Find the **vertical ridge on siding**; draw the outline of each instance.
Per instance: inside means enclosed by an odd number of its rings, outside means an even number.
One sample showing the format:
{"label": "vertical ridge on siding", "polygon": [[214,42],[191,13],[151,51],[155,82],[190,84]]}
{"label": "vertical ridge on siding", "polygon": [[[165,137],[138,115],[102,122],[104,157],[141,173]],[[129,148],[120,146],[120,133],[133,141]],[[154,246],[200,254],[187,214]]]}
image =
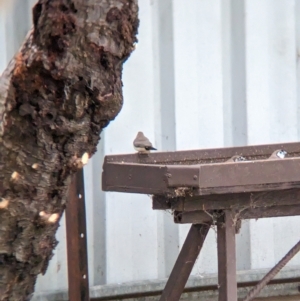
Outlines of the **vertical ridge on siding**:
{"label": "vertical ridge on siding", "polygon": [[157,117],[154,122],[160,121],[158,125],[155,128],[157,135],[161,141],[157,141],[161,150],[168,151],[175,150],[176,143],[175,120],[175,107],[174,99],[175,95],[174,78],[174,53],[173,30],[173,0],[166,0],[162,1],[156,0],[153,3],[153,36],[154,52],[153,63],[155,75],[154,78],[155,81],[154,88],[156,92],[154,102],[156,106]]}
{"label": "vertical ridge on siding", "polygon": [[[198,114],[199,110],[198,87],[198,75],[197,58],[198,60],[197,48],[195,40],[197,36],[198,29],[196,24],[197,16],[197,11],[196,7],[198,0],[183,1],[179,0],[173,0],[173,17],[174,57],[175,104],[176,136],[176,150],[196,149],[200,147],[200,122]],[[190,227],[190,225],[179,225],[179,244],[181,248]]]}
{"label": "vertical ridge on siding", "polygon": [[295,19],[295,24],[296,28],[295,32],[296,48],[296,60],[297,68],[296,72],[297,92],[297,112],[298,128],[297,126],[298,132],[298,142],[300,139],[300,2],[295,0],[295,13],[294,11]]}
{"label": "vertical ridge on siding", "polygon": [[[193,149],[209,147],[220,147],[224,145],[223,124],[223,119],[222,44],[222,36],[221,1],[197,1],[197,0],[185,2],[178,0],[174,2],[174,48],[175,80],[175,105],[177,144],[177,149]],[[202,252],[193,270],[193,274],[198,274],[207,273],[215,271],[217,266],[216,259],[216,241],[214,232],[210,231]],[[190,225],[181,225],[179,231],[181,244],[183,243]]]}
{"label": "vertical ridge on siding", "polygon": [[[223,112],[224,116],[224,142],[225,146],[247,145],[247,119],[246,96],[246,73],[245,16],[245,2],[238,0],[227,0],[222,2],[222,12],[223,62],[223,94],[224,108]],[[243,221],[240,233],[236,236],[237,262],[237,270],[249,269],[250,265],[250,230],[248,221]]]}
{"label": "vertical ridge on siding", "polygon": [[224,117],[224,142],[225,146],[230,146],[247,145],[247,121],[246,98],[246,70],[245,19],[245,2],[237,0],[226,0],[221,3],[222,7],[222,43],[223,77],[223,95],[224,107],[223,111]]}
{"label": "vertical ridge on siding", "polygon": [[[166,0],[164,1],[156,0],[152,2],[153,30],[152,36],[154,47],[153,59],[154,79],[154,108],[156,117],[154,121],[157,147],[160,151],[171,151],[176,149],[175,112],[175,104],[174,99],[175,95],[174,76],[174,57],[173,22],[173,0]],[[163,278],[169,276],[179,252],[179,242],[178,225],[174,224],[172,213],[165,211],[157,211],[157,238],[158,242],[157,259],[158,277]]]}
{"label": "vertical ridge on siding", "polygon": [[297,103],[296,93],[297,89],[296,80],[296,64],[295,15],[295,0],[273,0],[269,7],[270,12],[269,25],[269,70],[269,83],[271,110],[271,140],[281,142],[297,141],[297,110],[295,110]]}
{"label": "vertical ridge on siding", "polygon": [[[153,211],[150,197],[146,195],[119,193],[105,193],[107,220],[106,221],[107,283],[112,283],[157,278],[157,214]],[[142,131],[156,145],[154,119],[160,116],[155,116],[154,103],[154,75],[153,64],[155,57],[153,57],[153,34],[152,3],[148,1],[139,1],[139,10],[140,25],[137,45],[129,60],[125,63],[123,73],[123,88],[124,102],[122,110],[114,121],[104,130],[104,154],[129,153],[135,152],[132,143],[138,131]]]}
{"label": "vertical ridge on siding", "polygon": [[[213,1],[207,0],[203,0],[193,3],[196,14],[194,23],[187,23],[191,26],[195,26],[196,30],[195,43],[196,44],[197,56],[196,66],[197,70],[197,78],[190,81],[197,86],[197,92],[198,112],[196,112],[199,121],[199,138],[197,148],[205,148],[220,147],[224,146],[224,132],[223,127],[224,123],[223,116],[224,105],[223,84],[223,49],[222,26],[222,0]],[[199,275],[211,273],[217,270],[217,264],[216,231],[212,228],[207,237],[201,253],[192,272],[195,275]]]}
{"label": "vertical ridge on siding", "polygon": [[90,285],[102,285],[106,284],[106,277],[107,273],[106,264],[107,260],[106,245],[106,235],[107,231],[106,226],[106,205],[105,194],[101,188],[101,178],[104,153],[104,140],[103,136],[97,147],[97,153],[93,156],[88,164],[84,169],[85,191],[87,223],[87,238],[88,250],[89,272],[89,279]]}
{"label": "vertical ridge on siding", "polygon": [[246,100],[246,80],[245,35],[245,2],[238,0],[231,0],[230,6],[231,14],[231,77],[232,105],[232,122],[231,126],[232,134],[232,141],[234,146],[243,145],[247,145],[247,123]]}
{"label": "vertical ridge on siding", "polygon": [[[297,140],[297,113],[295,109],[297,105],[295,95],[296,87],[295,70],[295,41],[294,0],[278,1],[264,1],[250,0],[246,2],[247,12],[246,34],[247,42],[247,93],[248,125],[248,140],[249,144],[260,143],[266,143]],[[280,219],[250,220],[250,229],[251,268],[262,268],[272,266],[279,257],[278,232],[278,224],[284,224],[285,218]],[[293,223],[293,218],[288,218],[292,227]],[[281,256],[285,255],[282,249]]]}
{"label": "vertical ridge on siding", "polygon": [[[270,50],[269,33],[271,8],[273,1],[269,0],[262,1],[258,0],[245,0],[246,16],[246,60],[247,100],[247,115],[248,137],[248,144],[258,144],[271,143],[271,125],[270,121],[272,112],[272,104],[270,100],[270,88],[269,84],[270,80]],[[250,238],[250,268],[263,268],[272,266],[275,262],[274,253],[274,231],[272,219],[262,219],[258,220],[249,220]]]}
{"label": "vertical ridge on siding", "polygon": [[[272,141],[298,141],[298,133],[297,128],[298,124],[297,99],[297,90],[299,83],[296,76],[297,72],[297,18],[299,18],[295,13],[297,0],[286,0],[282,1],[276,0],[272,7],[273,18],[271,20],[270,33],[270,37],[272,49],[270,60],[273,64],[270,64],[272,79],[271,100],[274,104],[274,114],[271,121],[272,126]],[[296,217],[280,218],[274,218],[274,239],[276,247],[274,250],[275,261],[279,261],[298,240],[295,230],[300,227],[300,217]],[[300,263],[300,256],[296,255],[288,264],[288,267]],[[282,239],[284,239],[284,244],[278,244]],[[288,228],[289,235],[285,234]]]}
{"label": "vertical ridge on siding", "polygon": [[5,23],[6,25],[6,20],[8,13],[7,11],[0,7],[0,46],[1,44],[0,51],[0,76],[5,69],[7,65],[7,60],[6,35],[6,28]]}
{"label": "vertical ridge on siding", "polygon": [[[199,109],[198,92],[198,85],[197,80],[198,76],[197,57],[198,59],[197,49],[195,41],[198,29],[196,25],[197,11],[195,7],[198,1],[196,0],[185,1],[177,0],[173,0],[174,44],[174,70],[175,92],[176,147],[177,150],[182,150],[199,148],[200,140],[200,122],[198,114]],[[188,16],[188,22],[186,19]]]}
{"label": "vertical ridge on siding", "polygon": [[233,119],[232,112],[232,80],[233,82],[232,73],[232,40],[233,40],[231,31],[233,26],[232,21],[232,13],[231,4],[232,0],[223,0],[221,4],[222,16],[221,15],[222,23],[222,69],[223,79],[222,83],[223,95],[223,126],[224,142],[224,146],[230,147],[234,145],[233,137],[232,124]]}
{"label": "vertical ridge on siding", "polygon": [[[197,79],[190,79],[191,84],[197,85],[197,92],[198,112],[196,112],[199,120],[199,140],[197,148],[214,147],[220,147],[224,146],[223,122],[223,111],[224,107],[223,100],[223,76],[222,72],[223,67],[222,44],[222,0],[215,1],[205,0],[195,2],[193,6],[196,13],[195,24],[188,23],[190,27],[195,25],[196,29],[196,35],[194,38],[197,55],[196,61],[197,75]],[[189,42],[193,46],[192,41]]]}

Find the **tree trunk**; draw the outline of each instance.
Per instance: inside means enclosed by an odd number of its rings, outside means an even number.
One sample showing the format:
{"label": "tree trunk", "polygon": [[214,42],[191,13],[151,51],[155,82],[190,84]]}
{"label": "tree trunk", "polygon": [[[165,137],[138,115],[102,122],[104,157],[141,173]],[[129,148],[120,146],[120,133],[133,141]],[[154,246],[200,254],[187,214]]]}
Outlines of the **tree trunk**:
{"label": "tree trunk", "polygon": [[72,174],[85,165],[96,149],[100,133],[119,112],[123,104],[121,75],[123,64],[134,48],[138,24],[138,11],[137,0],[39,0],[33,10],[34,29],[28,34],[23,45],[0,78],[0,194],[0,300],[20,301],[29,300],[38,274],[46,271],[52,252],[56,245],[55,234],[58,227],[60,218],[66,205],[67,191]]}

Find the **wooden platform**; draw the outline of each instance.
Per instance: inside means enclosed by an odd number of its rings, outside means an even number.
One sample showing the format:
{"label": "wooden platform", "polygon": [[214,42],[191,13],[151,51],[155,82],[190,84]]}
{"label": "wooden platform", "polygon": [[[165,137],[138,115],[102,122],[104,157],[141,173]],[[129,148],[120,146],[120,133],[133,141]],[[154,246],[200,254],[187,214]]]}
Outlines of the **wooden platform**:
{"label": "wooden platform", "polygon": [[[173,209],[175,223],[191,223],[192,225],[161,297],[160,301],[178,301],[212,224],[217,226],[218,261],[219,281],[219,301],[237,301],[235,239],[235,235],[238,231],[242,219],[300,215],[300,143],[288,143],[284,144],[262,145],[230,148],[210,149],[146,154],[138,154],[106,156],[103,168],[102,185],[103,191],[113,191],[149,194],[153,194],[153,209],[158,210]],[[262,280],[248,295],[244,300],[253,300],[258,293],[299,250],[300,246],[300,241]],[[282,149],[288,153],[284,159],[270,157],[273,152]],[[235,162],[229,159],[237,155],[243,156],[247,160]]]}

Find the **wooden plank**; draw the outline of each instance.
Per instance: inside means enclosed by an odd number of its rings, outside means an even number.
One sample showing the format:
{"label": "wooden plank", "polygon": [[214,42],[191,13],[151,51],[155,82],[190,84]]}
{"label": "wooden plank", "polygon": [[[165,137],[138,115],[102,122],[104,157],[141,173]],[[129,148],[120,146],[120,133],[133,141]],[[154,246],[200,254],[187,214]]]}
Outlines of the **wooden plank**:
{"label": "wooden plank", "polygon": [[187,166],[171,166],[128,163],[109,163],[104,165],[102,180],[102,189],[105,191],[113,191],[128,192],[152,194],[167,193],[172,193],[175,195],[185,194],[179,189],[177,192],[176,188],[187,187],[199,187],[199,165]]}
{"label": "wooden plank", "polygon": [[247,161],[235,163],[208,164],[200,165],[199,195],[248,192],[285,189],[300,187],[300,158],[287,158],[282,160],[265,160]]}
{"label": "wooden plank", "polygon": [[163,195],[153,195],[152,200],[152,209],[155,210],[160,210],[175,209],[179,211],[183,211],[183,205],[185,198],[183,197],[168,198],[167,196]]}
{"label": "wooden plank", "polygon": [[161,296],[160,301],[168,301],[170,300],[175,301],[179,300],[197,258],[201,250],[206,237],[208,232],[210,228],[210,223],[205,225],[192,225],[185,241],[169,278]]}
{"label": "wooden plank", "polygon": [[286,190],[256,192],[252,193],[227,194],[223,195],[216,195],[202,196],[191,198],[186,198],[172,204],[172,209],[180,211],[184,209],[184,211],[207,210],[236,209],[236,210],[249,208],[250,207],[257,207],[295,205],[300,204],[300,189],[284,189]]}
{"label": "wooden plank", "polygon": [[198,210],[200,211],[184,212],[176,211],[173,213],[174,217],[174,222],[180,224],[184,224],[188,223],[189,224],[214,223],[215,221],[215,219],[212,212],[204,211],[202,211]]}
{"label": "wooden plank", "polygon": [[[187,165],[163,165],[128,163],[105,163],[103,168],[102,185],[103,190],[108,191],[114,191],[140,193],[155,194],[172,194],[173,196],[222,194],[261,191],[281,190],[300,187],[300,158],[296,157],[276,160],[262,160],[227,163],[219,163],[185,166]],[[186,192],[186,188],[191,189]]]}
{"label": "wooden plank", "polygon": [[269,157],[272,153],[274,151],[278,149],[285,149],[291,157],[300,156],[300,142],[295,143],[283,143],[264,145],[256,145],[237,147],[206,149],[182,151],[170,152],[162,152],[152,153],[148,155],[130,154],[112,155],[106,156],[104,164],[116,162],[148,164],[175,164],[184,165],[208,163],[219,162],[223,162],[235,155],[242,155],[250,160],[265,159]]}
{"label": "wooden plank", "polygon": [[102,179],[102,189],[105,191],[112,191],[127,192],[144,193],[146,194],[168,192],[168,188],[166,182],[167,168],[163,166],[148,165],[142,164],[123,164],[117,163],[115,164],[104,164]]}
{"label": "wooden plank", "polygon": [[261,218],[277,217],[290,216],[295,216],[300,215],[300,204],[297,205],[275,206],[267,207],[253,208],[249,208],[242,211],[238,215],[240,219],[251,219],[256,218],[254,219]]}
{"label": "wooden plank", "polygon": [[218,301],[237,301],[237,290],[236,267],[236,254],[235,237],[235,233],[234,214],[230,211],[226,210],[223,216],[218,220],[217,229],[218,260],[218,272],[219,294]]}
{"label": "wooden plank", "polygon": [[[252,208],[244,209],[240,211],[236,210],[234,211],[235,219],[253,219],[275,217],[292,216],[296,216],[300,215],[300,204],[296,205],[276,206],[264,207]],[[214,223],[220,213],[216,209],[215,211],[211,210],[206,211],[199,210],[195,211],[186,212],[176,211],[174,213],[174,223],[184,224],[189,223],[187,224],[202,223]]]}
{"label": "wooden plank", "polygon": [[89,301],[89,291],[88,270],[87,249],[86,226],[85,204],[84,183],[83,170],[80,170],[74,177],[69,189],[69,198],[66,210],[66,223],[67,245],[68,271],[69,295],[69,300],[76,301]]}

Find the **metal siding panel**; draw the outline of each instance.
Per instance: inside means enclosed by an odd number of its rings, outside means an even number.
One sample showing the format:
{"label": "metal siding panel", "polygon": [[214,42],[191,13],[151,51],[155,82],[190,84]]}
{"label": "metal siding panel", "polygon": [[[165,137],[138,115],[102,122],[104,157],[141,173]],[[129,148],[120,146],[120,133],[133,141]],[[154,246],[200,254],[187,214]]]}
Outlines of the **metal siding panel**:
{"label": "metal siding panel", "polygon": [[[174,33],[173,29],[174,25],[173,14],[173,0],[152,0],[152,24],[153,28],[152,37],[154,48],[153,56],[154,56],[153,64],[154,74],[154,91],[153,99],[155,114],[154,122],[157,148],[171,151],[176,149],[176,136],[175,103],[174,52]],[[157,222],[156,226],[157,230],[157,277],[163,278],[170,274],[178,254],[179,245],[178,226],[174,224],[172,215],[166,211],[159,211],[157,214]]]}
{"label": "metal siding panel", "polygon": [[[271,142],[271,129],[270,116],[273,112],[272,104],[270,101],[270,96],[269,83],[270,79],[269,40],[269,24],[271,0],[260,1],[258,0],[246,0],[246,50],[247,106],[248,136],[248,143],[267,143]],[[250,251],[250,268],[262,268],[272,266],[275,262],[273,248],[275,247],[274,242],[273,219],[269,220],[264,220],[250,220],[247,226],[249,231]]]}
{"label": "metal siding panel", "polygon": [[196,38],[198,30],[197,17],[197,4],[200,0],[193,0],[187,1],[175,0],[173,3],[174,14],[173,18],[174,26],[174,66],[175,88],[175,109],[176,131],[176,149],[180,150],[197,149],[201,143],[200,138],[199,100],[198,91],[198,69],[197,62],[198,58]]}
{"label": "metal siding panel", "polygon": [[[288,139],[291,140],[296,140],[298,135],[297,130],[298,119],[297,118],[297,82],[300,83],[295,74],[297,74],[297,48],[297,22],[298,16],[295,10],[298,1],[288,1],[290,0],[280,1],[276,0],[276,4],[273,8],[274,16],[272,23],[271,38],[273,45],[272,58],[274,62],[271,67],[274,75],[274,82],[272,99],[276,102],[276,114],[271,123],[275,125],[272,133],[275,139],[283,141]],[[282,257],[297,241],[297,235],[294,230],[300,225],[300,217],[289,217],[287,218],[280,218],[274,219],[274,239],[276,246],[274,251],[275,261],[279,261]],[[300,255],[293,258],[287,265],[290,266],[300,263]],[[289,229],[289,235],[285,235],[286,229]]]}
{"label": "metal siding panel", "polygon": [[106,211],[105,194],[101,188],[101,179],[103,160],[103,140],[101,140],[97,147],[98,151],[92,158],[84,169],[85,185],[86,203],[87,225],[88,258],[89,264],[89,279],[90,285],[102,285],[106,283],[106,229]]}
{"label": "metal siding panel", "polygon": [[[112,283],[145,279],[157,279],[157,214],[151,210],[151,199],[146,195],[132,195],[117,193],[107,193],[105,197],[106,207],[106,247],[107,283]],[[143,131],[155,147],[156,143],[154,124],[154,119],[160,116],[155,116],[154,99],[154,76],[153,63],[156,58],[153,54],[154,49],[153,38],[152,6],[150,1],[139,1],[140,8],[139,12],[140,22],[138,41],[135,51],[124,66],[123,79],[124,85],[123,89],[124,99],[124,104],[121,112],[105,131],[104,136],[105,140],[104,147],[105,154],[134,152],[132,142],[138,131]]]}
{"label": "metal siding panel", "polygon": [[199,134],[199,140],[197,148],[212,147],[220,147],[224,146],[223,120],[223,81],[222,46],[222,0],[214,1],[207,0],[198,1],[194,7],[197,15],[195,24],[188,22],[189,27],[196,26],[197,30],[197,34],[194,38],[196,44],[197,54],[197,61],[195,62],[197,70],[196,86],[198,90],[198,95],[197,100],[198,104]]}
{"label": "metal siding panel", "polygon": [[[213,2],[208,0],[167,1],[162,4],[156,0],[140,1],[140,19],[139,42],[136,50],[126,64],[124,70],[124,106],[119,116],[102,134],[101,149],[86,168],[88,238],[91,285],[166,277],[174,259],[168,260],[167,255],[171,250],[173,259],[177,253],[178,234],[182,244],[189,226],[180,226],[179,235],[177,225],[172,225],[170,213],[152,212],[151,201],[147,196],[114,193],[103,193],[100,189],[100,177],[103,155],[133,152],[132,141],[137,131],[141,130],[162,150],[184,150],[227,145],[271,143],[297,140],[300,132],[299,93],[300,4],[295,0],[218,0]],[[298,238],[297,231],[300,221],[299,217],[252,221],[245,223],[237,240],[238,269],[271,267]],[[66,257],[64,220],[56,236],[60,242],[46,274],[38,278],[37,291],[63,289],[67,287]],[[18,19],[22,26],[16,26],[16,19],[7,14],[4,19],[0,9],[0,44],[7,46],[0,49],[0,73],[7,63],[7,53],[13,53],[19,46],[25,31],[17,29],[28,27],[30,19],[25,15]],[[192,274],[198,275],[217,271],[216,252],[216,234],[211,230]],[[23,2],[23,8],[34,1],[15,0],[15,4]],[[300,264],[300,256],[291,261],[290,265]],[[287,228],[290,235],[285,235]],[[9,25],[5,20],[11,19]]]}
{"label": "metal siding panel", "polygon": [[[175,107],[175,100],[174,57],[173,16],[173,0],[152,0],[152,25],[153,29],[152,33],[153,51],[153,68],[154,72],[153,91],[153,100],[155,116],[153,121],[155,128],[156,147],[160,150],[175,150],[176,146]],[[163,278],[170,274],[178,254],[179,243],[178,230],[178,226],[174,224],[172,216],[169,212],[159,211],[157,214],[157,246],[158,250],[157,255],[157,277]]]}
{"label": "metal siding panel", "polygon": [[246,39],[245,36],[245,2],[238,0],[226,0],[222,2],[222,41],[223,63],[223,97],[224,107],[223,111],[224,119],[224,142],[226,146],[239,145],[245,145],[247,142],[247,123],[246,100],[246,81],[245,46]]}
{"label": "metal siding panel", "polygon": [[[293,0],[277,1],[268,1],[246,0],[246,24],[247,90],[248,143],[258,143],[292,141],[297,141],[297,109],[296,90],[295,27],[295,4]],[[250,219],[250,229],[251,268],[262,268],[272,266],[280,257],[275,251],[279,246],[279,242],[285,244],[285,237],[278,238],[277,230],[280,223],[284,222],[287,218],[277,218],[279,219],[261,220],[255,221]],[[291,222],[294,218],[288,218]],[[296,228],[297,223],[293,223]]]}
{"label": "metal siding panel", "polygon": [[296,67],[296,51],[295,4],[294,0],[274,0],[269,7],[271,14],[269,21],[269,51],[270,61],[269,65],[270,71],[269,81],[270,97],[270,102],[273,107],[272,114],[270,114],[271,132],[270,132],[272,141],[285,142],[297,140],[297,109],[297,97]]}
{"label": "metal siding panel", "polygon": [[[220,147],[224,145],[223,122],[223,74],[222,70],[223,66],[222,39],[222,24],[221,1],[198,0],[185,2],[178,0],[174,2],[174,33],[175,73],[176,133],[177,149],[194,149],[206,147]],[[205,272],[215,272],[217,269],[217,264],[216,241],[212,230],[208,236],[202,252],[193,270],[193,274],[197,274]],[[189,228],[188,226],[180,226],[180,239],[182,244]]]}
{"label": "metal siding panel", "polygon": [[245,4],[246,14],[246,65],[247,95],[247,106],[248,144],[271,143],[270,132],[271,127],[269,118],[272,111],[272,107],[270,103],[270,99],[269,82],[270,78],[269,69],[269,35],[268,31],[269,27],[268,21],[270,12],[269,11],[272,0],[267,0],[263,1],[257,0],[246,0]]}
{"label": "metal siding panel", "polygon": [[[6,33],[5,26],[7,15],[6,11],[1,8],[4,8],[0,6],[0,46],[1,44],[0,51],[0,75],[1,75],[7,65],[7,61],[6,56],[7,56],[6,43]],[[0,4],[3,5],[3,4],[4,3]]]}
{"label": "metal siding panel", "polygon": [[297,71],[296,75],[297,93],[297,110],[298,130],[298,141],[300,137],[300,89],[300,2],[295,0],[295,11],[294,13],[296,22],[295,23],[296,31],[295,35],[297,36],[295,37],[296,43],[296,57]]}

